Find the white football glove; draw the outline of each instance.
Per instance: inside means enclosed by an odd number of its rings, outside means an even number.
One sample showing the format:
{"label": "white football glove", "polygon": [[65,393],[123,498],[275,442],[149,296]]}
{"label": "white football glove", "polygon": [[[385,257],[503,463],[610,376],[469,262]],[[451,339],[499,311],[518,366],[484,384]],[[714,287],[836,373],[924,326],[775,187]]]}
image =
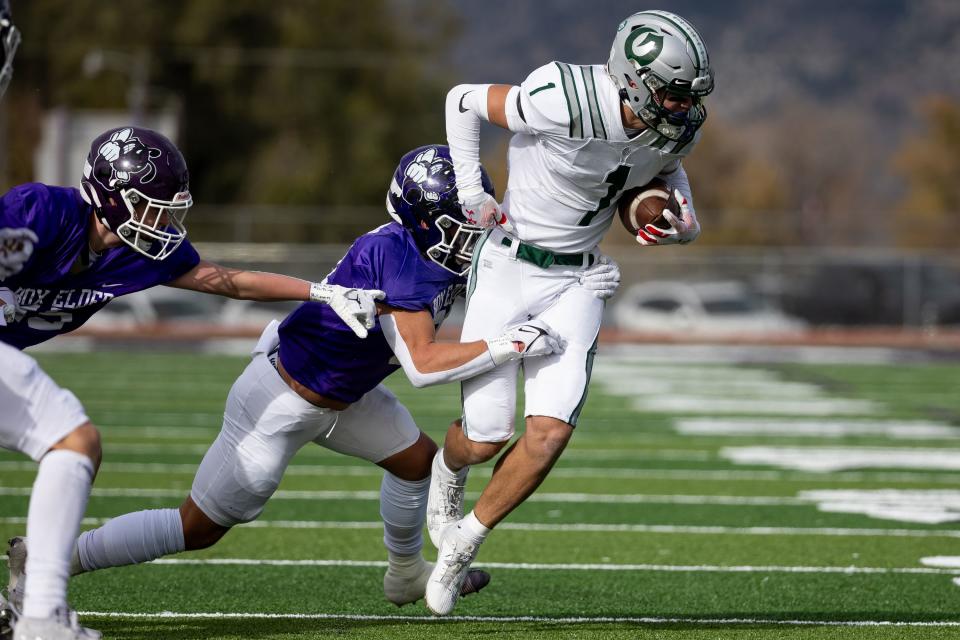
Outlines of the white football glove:
{"label": "white football glove", "polygon": [[508,328],[505,333],[497,338],[486,340],[491,356],[497,366],[511,360],[517,360],[523,358],[563,353],[566,345],[565,341],[544,322],[538,319],[534,319]]}
{"label": "white football glove", "polygon": [[696,239],[700,233],[700,225],[685,196],[678,190],[674,190],[674,196],[680,207],[680,218],[676,217],[668,208],[663,209],[662,215],[670,222],[671,228],[665,230],[649,224],[637,232],[637,242],[644,246],[678,244],[686,244]]}
{"label": "white football glove", "polygon": [[310,300],[327,304],[359,338],[366,338],[370,329],[374,327],[376,312],[376,300],[382,300],[385,296],[385,292],[378,290],[369,290],[345,287],[323,283],[312,283],[310,290]]}
{"label": "white football glove", "polygon": [[564,275],[578,278],[580,286],[592,292],[594,296],[602,300],[606,300],[612,297],[620,286],[621,276],[619,266],[614,259],[602,254],[595,265],[582,270],[564,272]]}
{"label": "white football glove", "polygon": [[6,326],[13,323],[16,320],[17,304],[16,294],[8,288],[0,288],[0,326]]}
{"label": "white football glove", "polygon": [[477,194],[461,194],[461,208],[469,224],[475,225],[484,228],[490,228],[507,221],[495,198],[481,189]]}

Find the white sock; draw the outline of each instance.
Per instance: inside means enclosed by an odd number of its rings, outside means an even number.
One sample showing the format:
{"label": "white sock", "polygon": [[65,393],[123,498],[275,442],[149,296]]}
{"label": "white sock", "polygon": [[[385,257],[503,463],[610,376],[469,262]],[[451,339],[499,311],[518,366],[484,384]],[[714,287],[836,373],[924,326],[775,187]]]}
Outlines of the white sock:
{"label": "white sock", "polygon": [[419,555],[423,545],[422,531],[426,517],[426,507],[430,481],[429,477],[419,481],[406,481],[386,472],[381,485],[380,504],[380,511],[384,526],[384,543],[388,551],[394,554],[405,556]]}
{"label": "white sock", "polygon": [[134,512],[112,519],[99,528],[84,532],[77,541],[77,547],[81,571],[87,571],[146,562],[167,555],[184,551],[185,547],[182,523],[178,509],[162,509]]}
{"label": "white sock", "polygon": [[42,458],[30,498],[26,530],[28,549],[24,590],[24,617],[50,618],[55,610],[67,606],[67,585],[71,552],[87,504],[94,475],[93,462],[85,455],[71,450],[59,449],[48,453]]}
{"label": "white sock", "polygon": [[458,528],[473,542],[478,544],[484,541],[491,529],[482,524],[477,518],[474,511],[470,511],[458,524]]}
{"label": "white sock", "polygon": [[441,473],[441,475],[446,475],[448,480],[452,480],[455,478],[463,480],[466,477],[470,469],[469,465],[465,466],[458,471],[454,471],[450,469],[445,460],[444,449],[441,447],[438,452],[438,469]]}

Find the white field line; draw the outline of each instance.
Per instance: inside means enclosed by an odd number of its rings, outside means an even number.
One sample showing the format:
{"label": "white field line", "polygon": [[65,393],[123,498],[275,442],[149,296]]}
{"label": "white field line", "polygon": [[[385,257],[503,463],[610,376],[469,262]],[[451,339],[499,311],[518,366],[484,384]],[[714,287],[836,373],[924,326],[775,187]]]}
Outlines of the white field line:
{"label": "white field line", "polygon": [[960,556],[931,556],[921,558],[920,563],[926,566],[932,567],[951,568],[955,570],[960,570]]}
{"label": "white field line", "polygon": [[[899,350],[894,348],[846,347],[818,347],[807,345],[791,347],[781,346],[717,345],[631,345],[619,344],[607,347],[601,346],[599,362],[606,365],[634,366],[638,364],[656,365],[661,364],[667,367],[688,365],[702,369],[705,365],[739,365],[781,363],[836,364],[882,364],[893,365],[902,361]],[[738,368],[737,371],[751,371]]]}
{"label": "white field line", "polygon": [[[112,473],[153,474],[171,475],[180,474],[194,476],[198,469],[199,463],[189,464],[165,463],[137,463],[111,462],[107,461],[101,466],[100,475]],[[284,476],[322,476],[345,477],[381,477],[385,471],[373,465],[361,466],[305,465],[292,465],[286,469]],[[36,472],[37,464],[30,461],[1,461],[0,466],[0,471],[17,471]],[[480,475],[490,476],[489,470],[478,470]]]}
{"label": "white field line", "polygon": [[[698,395],[746,398],[772,397],[795,400],[816,400],[823,399],[827,396],[820,387],[808,383],[773,380],[744,380],[720,378],[693,382],[689,380],[668,380],[637,376],[634,372],[623,377],[611,378],[601,377],[597,379],[603,391],[608,394],[628,397],[688,393],[693,388]],[[644,380],[639,386],[637,380]]]}
{"label": "white field line", "polygon": [[960,449],[908,447],[820,447],[816,446],[798,447],[744,446],[740,447],[726,447],[720,450],[720,456],[737,464],[777,466],[794,470],[830,472],[858,468],[903,468],[960,471]]}
{"label": "white field line", "polygon": [[813,400],[791,400],[730,398],[688,395],[665,397],[657,396],[635,398],[631,404],[636,411],[651,412],[697,414],[758,414],[812,416],[853,415],[870,415],[878,412],[880,405],[872,401],[837,398],[829,398]]}
{"label": "white field line", "polygon": [[[864,537],[919,538],[960,538],[960,531],[947,529],[942,530],[820,527],[816,528],[761,526],[751,527],[620,524],[594,524],[516,523],[506,522],[498,525],[497,530],[529,532],[630,533],[712,535],[799,536]],[[238,526],[253,529],[297,529],[382,530],[382,522],[376,521],[259,520]],[[0,524],[26,525],[26,517],[0,517]],[[83,526],[100,526],[111,518],[83,518]]]}
{"label": "white field line", "polygon": [[[641,479],[658,479],[704,481],[743,481],[750,482],[763,481],[822,482],[827,474],[831,482],[862,483],[908,483],[960,485],[960,474],[943,474],[916,472],[839,472],[826,474],[818,472],[726,470],[601,468],[576,467],[572,468],[555,468],[550,473],[550,478]],[[368,477],[382,477],[383,470],[373,465],[319,465],[295,464],[288,467],[284,475],[289,476]],[[100,473],[123,473],[171,475],[180,474],[195,475],[199,464],[113,462],[108,460],[103,463]],[[31,461],[0,461],[0,471],[36,472],[37,464]],[[491,467],[474,467],[471,471],[471,477],[490,477]]]}
{"label": "white field line", "polygon": [[205,438],[212,442],[218,433],[220,426],[215,424],[208,427],[199,427],[135,426],[106,426],[96,425],[109,443],[111,438],[134,436],[153,439],[172,440]]}
{"label": "white field line", "polygon": [[[594,378],[607,393],[629,397],[634,410],[641,412],[683,413],[692,414],[759,414],[807,416],[860,415],[876,413],[882,405],[869,400],[826,397],[824,391],[816,385],[783,380],[777,372],[733,367],[705,368],[698,372],[696,368],[672,367],[666,378],[653,367],[643,367],[628,362],[619,364],[611,363],[594,369]],[[636,384],[630,384],[636,380],[645,380],[639,391]]]}
{"label": "white field line", "polygon": [[601,380],[628,377],[636,379],[665,380],[696,383],[701,381],[708,382],[720,379],[733,379],[754,382],[775,382],[781,380],[781,375],[768,369],[754,368],[745,368],[734,366],[706,366],[684,365],[676,366],[647,364],[631,360],[626,361],[613,358],[606,359],[598,359],[593,368],[592,378]]}
{"label": "white field line", "polygon": [[582,449],[575,446],[565,450],[563,454],[564,458],[569,459],[573,458],[602,460],[613,459],[648,460],[695,461],[706,461],[718,459],[716,452],[711,450],[679,449],[655,449],[646,451],[631,449]]}
{"label": "white field line", "polygon": [[870,517],[928,524],[941,524],[960,520],[960,490],[907,490],[886,488],[882,489],[864,490],[839,489],[803,491],[797,496],[817,502],[819,510],[824,512],[865,514]]}
{"label": "white field line", "polygon": [[[602,563],[533,563],[477,562],[472,566],[494,569],[534,571],[605,571],[618,572],[625,571],[683,573],[783,573],[865,575],[913,574],[930,575],[957,575],[957,569],[930,567],[869,567],[847,566],[800,566],[702,565],[624,564]],[[225,558],[193,559],[164,558],[155,560],[149,564],[188,566],[263,566],[290,567],[345,567],[386,568],[389,564],[385,561],[347,560]]]}
{"label": "white field line", "polygon": [[[629,494],[548,493],[533,494],[526,502],[630,504],[669,504],[746,506],[791,506],[812,504],[809,500],[794,497],[774,496],[681,495]],[[380,491],[340,491],[280,490],[273,494],[272,499],[277,500],[380,500]],[[189,489],[104,488],[95,488],[91,494],[95,497],[141,497],[174,498],[183,497]],[[0,495],[17,496],[30,496],[32,487],[0,487]],[[479,492],[466,492],[466,498],[473,500],[479,499]]]}
{"label": "white field line", "polygon": [[[586,449],[571,447],[563,453],[565,459],[609,460],[624,459],[637,460],[706,461],[714,460],[718,457],[714,451],[698,449],[656,449],[645,451],[637,451],[629,449]],[[205,454],[210,447],[210,443],[185,444],[173,442],[140,443],[126,442],[119,443],[111,442],[108,437],[103,445],[107,459],[112,454]],[[340,457],[340,454],[321,447],[304,447],[300,454],[306,453],[311,457]]]}
{"label": "white field line", "polygon": [[960,627],[960,621],[834,620],[792,620],[753,618],[642,617],[552,617],[530,616],[451,616],[442,617],[407,615],[379,615],[319,613],[307,614],[294,613],[288,614],[252,612],[210,613],[184,613],[167,611],[154,613],[80,611],[78,615],[96,618],[129,619],[201,619],[212,620],[235,619],[314,620],[430,622],[441,624],[452,622],[564,624],[644,624],[651,625],[678,624],[722,626],[754,625],[788,626],[872,627]]}
{"label": "white field line", "polygon": [[673,427],[678,433],[686,435],[738,436],[841,438],[851,436],[877,436],[895,439],[924,440],[960,439],[960,428],[948,424],[918,421],[842,420],[786,420],[751,418],[734,419],[678,419],[673,421]]}

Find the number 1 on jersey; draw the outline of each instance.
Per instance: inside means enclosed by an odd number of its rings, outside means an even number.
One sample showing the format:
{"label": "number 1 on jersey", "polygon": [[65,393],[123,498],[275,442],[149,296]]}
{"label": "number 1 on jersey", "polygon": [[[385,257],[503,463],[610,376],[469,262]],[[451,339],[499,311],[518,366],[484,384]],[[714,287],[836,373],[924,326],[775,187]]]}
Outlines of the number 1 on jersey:
{"label": "number 1 on jersey", "polygon": [[606,176],[605,183],[610,184],[606,194],[600,201],[595,209],[586,213],[582,219],[578,223],[579,226],[588,226],[597,214],[608,207],[616,198],[624,186],[632,166],[624,165],[620,165]]}

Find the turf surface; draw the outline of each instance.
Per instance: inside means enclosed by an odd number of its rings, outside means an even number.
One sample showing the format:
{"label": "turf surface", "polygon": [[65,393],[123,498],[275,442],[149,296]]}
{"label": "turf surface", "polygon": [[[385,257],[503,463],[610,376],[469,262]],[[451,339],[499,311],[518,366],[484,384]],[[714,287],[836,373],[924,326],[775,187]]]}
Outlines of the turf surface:
{"label": "turf surface", "polygon": [[[488,589],[459,603],[453,619],[432,619],[422,603],[398,609],[384,601],[380,585],[385,557],[378,520],[379,471],[374,466],[311,446],[298,454],[277,495],[256,524],[237,528],[212,549],[173,557],[170,562],[108,570],[74,578],[70,597],[87,622],[112,638],[470,638],[486,635],[534,638],[960,638],[960,588],[953,584],[954,571],[922,565],[921,557],[960,554],[960,536],[954,523],[927,523],[824,508],[800,492],[819,490],[875,490],[950,491],[960,483],[960,467],[863,467],[818,473],[768,464],[736,465],[726,449],[756,446],[930,449],[960,455],[957,437],[864,435],[820,437],[792,434],[682,435],[675,422],[690,417],[711,419],[709,400],[745,401],[743,412],[725,410],[723,420],[757,419],[749,400],[789,397],[790,403],[866,399],[876,410],[842,419],[960,424],[959,367],[951,365],[731,365],[671,363],[669,373],[682,382],[684,373],[708,390],[701,405],[640,412],[622,391],[624,375],[641,381],[656,364],[614,355],[605,369],[601,353],[586,409],[569,449],[541,489],[488,538],[477,561],[494,575]],[[85,527],[134,509],[177,506],[188,491],[196,465],[217,432],[226,392],[246,362],[242,357],[110,352],[38,356],[46,371],[77,394],[104,435],[105,460],[88,508]],[[22,533],[35,465],[18,455],[0,451],[0,536]],[[388,382],[427,433],[439,440],[460,407],[456,387],[413,390],[400,375]],[[467,489],[475,497],[489,477],[489,468],[476,468]],[[733,391],[718,384],[739,378],[758,381]],[[694,382],[683,392],[667,388],[660,395],[702,395]],[[802,419],[829,422],[841,419],[828,413]],[[777,420],[801,419],[775,411]]]}

